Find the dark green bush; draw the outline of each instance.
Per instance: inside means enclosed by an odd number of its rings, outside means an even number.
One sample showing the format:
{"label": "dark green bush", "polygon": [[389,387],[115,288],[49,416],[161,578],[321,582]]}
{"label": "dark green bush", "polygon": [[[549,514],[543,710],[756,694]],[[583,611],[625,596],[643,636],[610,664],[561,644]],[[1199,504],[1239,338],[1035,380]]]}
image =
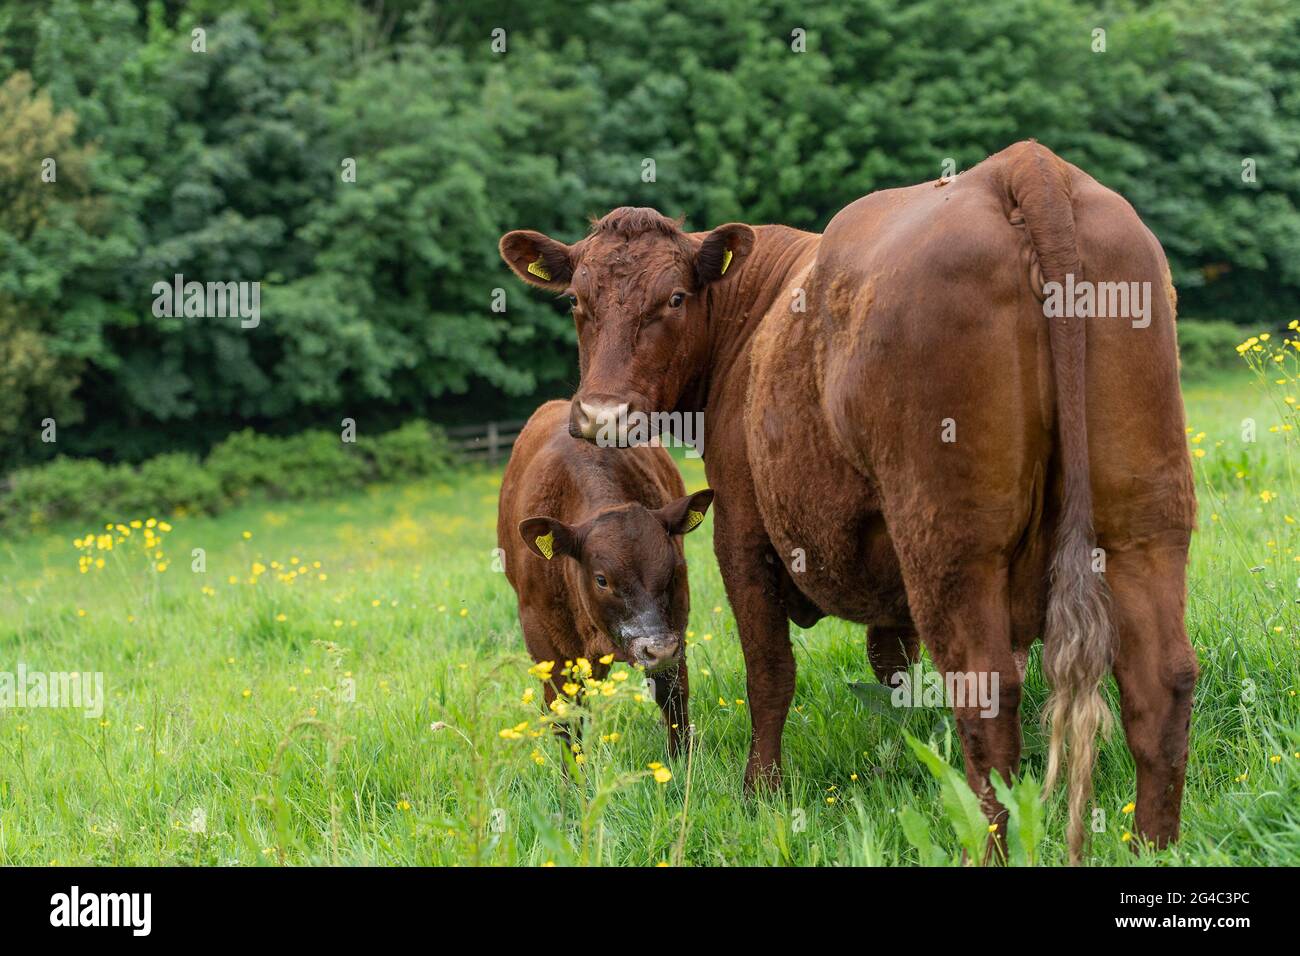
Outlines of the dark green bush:
{"label": "dark green bush", "polygon": [[215,447],[207,460],[207,466],[228,499],[237,500],[259,493],[276,498],[303,498],[360,486],[370,477],[368,463],[353,445],[342,442],[338,434],[324,431],[311,431],[284,438],[271,437],[246,429],[228,437]]}
{"label": "dark green bush", "polygon": [[369,439],[362,439],[359,445],[372,462],[376,478],[387,481],[439,473],[451,467],[453,454],[444,434],[424,421],[416,420],[396,429]]}
{"label": "dark green bush", "polygon": [[181,453],[169,453],[147,460],[138,467],[138,483],[143,493],[133,502],[123,502],[121,518],[134,517],[150,514],[174,514],[180,511],[189,514],[209,514],[218,511],[224,503],[220,484],[201,464],[196,455]]}
{"label": "dark green bush", "polygon": [[151,458],[137,467],[128,464],[108,465],[93,459],[58,458],[46,464],[16,471],[0,486],[0,526],[10,530],[34,529],[69,521],[100,523],[156,515],[214,513],[251,496],[281,499],[297,499],[324,496],[359,487],[372,480],[392,481],[426,476],[448,470],[453,459],[443,431],[425,421],[414,421],[393,431],[347,444],[335,432],[313,431],[286,437],[272,437],[248,429],[232,434],[215,447],[204,462],[187,453],[170,453]]}
{"label": "dark green bush", "polygon": [[248,428],[231,434],[213,448],[205,462],[205,466],[219,486],[223,495],[230,500],[239,500],[254,492],[273,493],[285,483],[276,439]]}
{"label": "dark green bush", "polygon": [[324,431],[309,431],[281,440],[278,451],[282,475],[281,485],[276,491],[278,496],[289,498],[303,498],[329,494],[335,491],[359,487],[364,484],[369,476],[368,464],[354,444],[344,443],[338,434]]}
{"label": "dark green bush", "polygon": [[1177,330],[1182,372],[1184,379],[1202,378],[1219,371],[1244,368],[1244,364],[1235,347],[1248,336],[1241,327],[1230,322],[1218,320],[1194,320],[1184,319],[1179,321]]}
{"label": "dark green bush", "polygon": [[15,471],[8,477],[7,486],[0,498],[0,518],[5,526],[15,528],[32,527],[85,517],[86,505],[100,496],[110,483],[110,468],[97,460],[79,460],[60,456],[45,465]]}

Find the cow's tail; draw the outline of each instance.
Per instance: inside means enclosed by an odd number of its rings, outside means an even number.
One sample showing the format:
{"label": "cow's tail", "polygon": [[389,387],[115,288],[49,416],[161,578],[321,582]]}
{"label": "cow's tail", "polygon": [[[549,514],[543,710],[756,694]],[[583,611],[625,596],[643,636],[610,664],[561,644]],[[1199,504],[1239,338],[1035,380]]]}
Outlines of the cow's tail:
{"label": "cow's tail", "polygon": [[[1053,368],[1062,495],[1050,571],[1050,589],[1045,622],[1043,668],[1052,690],[1045,716],[1050,722],[1051,735],[1045,790],[1050,793],[1064,762],[1068,762],[1069,849],[1071,863],[1078,863],[1085,838],[1084,812],[1090,798],[1097,731],[1109,732],[1112,717],[1099,687],[1113,663],[1116,643],[1109,611],[1109,595],[1103,576],[1093,569],[1094,529],[1086,419],[1084,318],[1053,317],[1046,319]],[[1082,266],[1076,240],[1068,171],[1064,163],[1047,149],[1032,141],[1013,156],[1008,183],[1014,206],[1018,206],[1035,253],[1041,282],[1065,283],[1067,274],[1082,281]]]}

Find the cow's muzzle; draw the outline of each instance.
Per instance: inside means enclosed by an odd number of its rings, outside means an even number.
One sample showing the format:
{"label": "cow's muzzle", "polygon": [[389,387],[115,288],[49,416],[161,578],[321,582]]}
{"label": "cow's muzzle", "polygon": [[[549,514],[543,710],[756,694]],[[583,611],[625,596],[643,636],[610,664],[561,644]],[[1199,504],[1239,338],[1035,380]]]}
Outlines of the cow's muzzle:
{"label": "cow's muzzle", "polygon": [[627,418],[629,411],[629,403],[595,399],[589,402],[574,398],[572,405],[569,431],[572,437],[594,442],[622,445],[626,443]]}

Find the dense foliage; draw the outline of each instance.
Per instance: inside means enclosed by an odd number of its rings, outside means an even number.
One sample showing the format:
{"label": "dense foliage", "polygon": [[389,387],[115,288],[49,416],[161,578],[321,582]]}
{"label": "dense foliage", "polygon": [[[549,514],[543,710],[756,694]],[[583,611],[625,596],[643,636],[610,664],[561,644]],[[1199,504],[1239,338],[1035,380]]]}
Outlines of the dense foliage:
{"label": "dense foliage", "polygon": [[[414,416],[445,420],[517,413],[573,384],[571,323],[561,307],[521,288],[496,257],[496,239],[509,228],[535,227],[572,241],[591,216],[623,203],[653,205],[699,229],[732,219],[819,228],[844,204],[869,190],[935,178],[950,157],[959,170],[1018,139],[1035,136],[1128,197],[1169,250],[1184,316],[1283,324],[1300,304],[1300,8],[1290,0],[1117,0],[1102,7],[1076,0],[836,0],[618,0],[582,8],[566,2],[444,4],[318,0],[159,2],[44,0],[0,12],[0,470],[58,453],[134,461],[164,451],[201,453],[234,429],[291,433],[353,416],[374,432]],[[260,281],[262,322],[249,330],[233,319],[155,318],[152,286],[177,274],[201,281]],[[58,422],[57,445],[39,440],[44,418]],[[54,183],[41,176],[47,158],[57,161]],[[492,47],[495,29],[505,29],[505,53]],[[654,159],[655,181],[643,181],[644,159]]]}
{"label": "dense foliage", "polygon": [[176,517],[216,514],[251,500],[294,500],[332,496],[354,490],[370,482],[420,479],[449,473],[455,462],[454,451],[440,428],[418,420],[373,437],[361,435],[353,442],[342,442],[338,432],[314,429],[279,438],[245,430],[233,433],[217,444],[204,461],[187,452],[165,452],[135,465],[128,463],[105,464],[97,459],[58,457],[51,461],[14,470],[0,486],[0,530],[17,533],[44,530],[55,524],[78,523],[96,530],[106,516],[148,514]]}

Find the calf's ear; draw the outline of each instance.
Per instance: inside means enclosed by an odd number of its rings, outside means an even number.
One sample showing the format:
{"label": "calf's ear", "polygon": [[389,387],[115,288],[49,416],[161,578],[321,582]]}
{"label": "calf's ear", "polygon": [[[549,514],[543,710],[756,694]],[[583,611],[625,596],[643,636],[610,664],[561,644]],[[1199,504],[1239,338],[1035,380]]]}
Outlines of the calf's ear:
{"label": "calf's ear", "polygon": [[714,497],[714,492],[709,488],[673,501],[654,512],[671,535],[683,535],[693,530],[701,524]]}
{"label": "calf's ear", "polygon": [[517,230],[508,233],[500,239],[499,248],[502,258],[519,277],[530,284],[553,291],[560,292],[568,286],[573,274],[572,248],[541,233],[530,230]]}
{"label": "calf's ear", "polygon": [[554,518],[543,516],[537,516],[525,519],[519,523],[519,534],[529,549],[539,556],[549,560],[559,554],[577,558],[579,547],[578,536],[573,528]]}
{"label": "calf's ear", "polygon": [[750,226],[740,223],[729,223],[717,227],[704,238],[696,254],[695,269],[697,279],[701,286],[717,281],[738,268],[751,251],[755,240],[754,230]]}

